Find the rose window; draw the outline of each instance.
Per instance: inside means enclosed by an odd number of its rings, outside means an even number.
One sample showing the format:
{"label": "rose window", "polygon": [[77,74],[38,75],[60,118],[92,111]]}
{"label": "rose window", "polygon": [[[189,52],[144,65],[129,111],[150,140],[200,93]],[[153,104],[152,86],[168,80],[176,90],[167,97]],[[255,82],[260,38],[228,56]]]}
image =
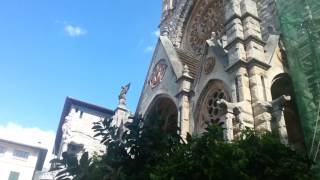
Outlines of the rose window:
{"label": "rose window", "polygon": [[200,1],[193,13],[191,21],[189,22],[188,29],[187,40],[192,51],[197,55],[203,55],[206,40],[210,39],[213,31],[217,34],[217,37],[222,37],[224,30],[224,21],[223,23],[224,14],[223,10],[224,8],[222,0],[208,0],[206,1]]}

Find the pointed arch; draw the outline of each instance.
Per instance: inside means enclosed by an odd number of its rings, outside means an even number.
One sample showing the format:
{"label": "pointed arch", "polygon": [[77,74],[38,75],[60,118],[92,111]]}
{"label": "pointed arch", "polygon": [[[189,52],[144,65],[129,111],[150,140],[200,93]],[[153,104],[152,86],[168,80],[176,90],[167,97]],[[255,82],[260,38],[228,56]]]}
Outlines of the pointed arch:
{"label": "pointed arch", "polygon": [[291,97],[291,101],[290,101],[285,104],[284,111],[284,117],[287,130],[288,138],[289,143],[291,144],[298,149],[302,150],[305,148],[303,134],[300,118],[297,105],[294,91],[291,78],[288,73],[283,73],[276,75],[272,82],[271,89],[272,99],[274,100],[278,98],[283,95],[288,95]]}
{"label": "pointed arch", "polygon": [[178,125],[178,109],[172,98],[168,95],[164,94],[160,94],[155,97],[151,102],[144,116],[146,120],[155,116],[160,119],[164,121],[162,127],[165,131],[169,131],[177,129]]}
{"label": "pointed arch", "polygon": [[206,127],[207,123],[221,123],[220,118],[223,114],[222,115],[223,111],[222,108],[218,106],[217,101],[221,99],[225,99],[227,101],[231,101],[230,90],[227,86],[222,80],[214,79],[215,80],[210,80],[202,91],[200,95],[200,97],[197,103],[195,115],[195,127],[194,132],[197,134],[203,133]]}

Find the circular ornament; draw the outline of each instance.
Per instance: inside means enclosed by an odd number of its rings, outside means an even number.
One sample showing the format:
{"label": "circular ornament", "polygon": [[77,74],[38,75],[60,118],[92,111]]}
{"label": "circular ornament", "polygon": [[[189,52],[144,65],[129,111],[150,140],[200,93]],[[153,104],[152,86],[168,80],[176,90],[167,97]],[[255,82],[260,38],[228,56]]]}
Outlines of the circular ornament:
{"label": "circular ornament", "polygon": [[162,80],[164,76],[166,71],[167,65],[164,60],[160,60],[154,67],[149,79],[149,86],[150,84],[151,88],[153,88],[159,85]]}
{"label": "circular ornament", "polygon": [[216,61],[214,57],[210,57],[206,58],[206,59],[204,63],[204,70],[205,74],[208,74],[212,72],[215,66]]}

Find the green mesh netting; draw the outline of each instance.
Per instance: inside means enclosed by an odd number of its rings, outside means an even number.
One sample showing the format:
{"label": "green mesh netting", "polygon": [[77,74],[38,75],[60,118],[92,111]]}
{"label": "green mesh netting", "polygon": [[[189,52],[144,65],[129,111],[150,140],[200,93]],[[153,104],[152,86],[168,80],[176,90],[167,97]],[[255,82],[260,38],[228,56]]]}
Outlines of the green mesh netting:
{"label": "green mesh netting", "polygon": [[[320,162],[320,154],[319,150],[320,144],[320,120],[319,116],[320,88],[320,0],[276,0],[281,26],[282,38],[286,51],[290,74],[292,78],[299,110],[299,113],[301,117],[301,122],[305,137],[305,140],[308,152],[311,158]],[[320,163],[314,167],[317,169],[320,167]],[[320,178],[320,170],[316,171]]]}

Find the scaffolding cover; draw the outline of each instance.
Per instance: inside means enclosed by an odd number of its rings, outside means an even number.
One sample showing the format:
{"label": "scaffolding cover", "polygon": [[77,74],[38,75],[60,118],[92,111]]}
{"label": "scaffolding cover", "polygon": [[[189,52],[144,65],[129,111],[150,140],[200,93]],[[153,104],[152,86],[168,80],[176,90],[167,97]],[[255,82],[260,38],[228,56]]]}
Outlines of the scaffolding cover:
{"label": "scaffolding cover", "polygon": [[319,120],[320,82],[320,0],[276,0],[281,26],[281,33],[287,57],[286,59],[289,66],[289,72],[292,78],[299,110],[300,117],[305,139],[307,150],[311,158],[318,162],[314,168],[318,177],[320,177],[319,152],[320,142],[320,124]]}

